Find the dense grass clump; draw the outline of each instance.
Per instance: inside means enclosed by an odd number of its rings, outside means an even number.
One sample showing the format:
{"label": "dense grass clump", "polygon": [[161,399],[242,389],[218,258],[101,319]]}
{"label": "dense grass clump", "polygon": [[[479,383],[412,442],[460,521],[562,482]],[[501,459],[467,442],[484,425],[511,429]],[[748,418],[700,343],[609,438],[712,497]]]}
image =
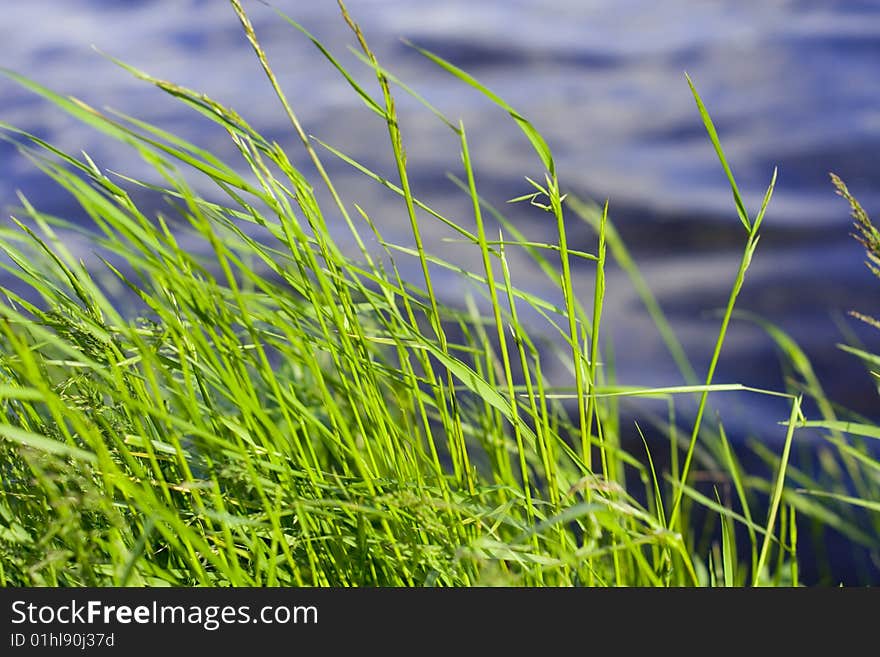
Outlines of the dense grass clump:
{"label": "dense grass clump", "polygon": [[[479,194],[465,127],[428,106],[459,143],[463,166],[455,179],[473,207],[468,219],[447,218],[418,199],[412,190],[391,86],[409,91],[378,63],[356,23],[339,3],[379,87],[374,96],[315,41],[373,112],[384,118],[397,175],[391,181],[307,135],[279,85],[244,10],[230,2],[315,171],[310,177],[235,112],[196,92],[128,68],[224,129],[242,157],[233,164],[136,118],[106,114],[8,71],[9,77],[137,153],[157,174],[153,182],[105,172],[87,156],[75,157],[4,123],[5,136],[77,201],[89,218],[100,262],[82,263],[66,249],[64,235],[85,229],[44,212],[27,200],[0,239],[16,287],[5,289],[0,322],[0,585],[627,585],[670,586],[799,584],[798,542],[803,519],[830,526],[862,544],[877,540],[877,523],[858,526],[852,514],[876,500],[877,463],[845,433],[877,438],[876,427],[848,422],[826,402],[824,418],[808,422],[801,412],[802,398],[825,399],[795,345],[767,327],[800,368],[803,380],[776,394],[787,402],[782,451],[762,453],[774,474],[768,481],[743,472],[718,420],[705,421],[709,393],[747,391],[745,384],[715,384],[713,377],[736,300],[755,252],[776,174],[756,215],[747,212],[707,111],[692,85],[699,115],[728,176],[745,244],[708,371],[698,379],[611,223],[609,209],[563,195],[550,148],[528,120],[462,70],[426,51],[424,55],[507,112],[533,145],[544,174],[520,200],[546,210],[558,231],[555,243],[530,242]],[[659,389],[620,385],[602,368],[600,333],[608,257],[629,271],[688,383]],[[384,240],[382,225],[333,186],[321,156],[341,158],[396,195],[414,241],[408,247]],[[479,300],[455,305],[438,295],[432,275],[456,267],[433,253],[419,231],[424,217],[445,223],[476,255],[482,269],[463,273]],[[668,400],[667,445],[631,452],[621,444],[621,398],[649,395]],[[828,463],[844,463],[856,497],[840,477],[826,481],[789,466],[792,443],[805,426],[827,433]],[[562,293],[559,307],[519,289],[505,254],[523,248]],[[590,253],[568,248],[567,224],[582,220],[596,227],[597,245]],[[691,481],[696,462],[732,484],[732,501]],[[592,290],[574,290],[571,266],[579,258],[596,267]],[[132,192],[146,189],[167,199],[169,212],[151,217]],[[687,429],[678,428],[674,409],[680,396],[698,403]],[[341,249],[327,218],[342,220],[360,253]],[[546,375],[548,358],[565,362],[572,379],[554,382]],[[414,259],[423,278],[404,281],[396,265],[400,258]],[[194,192],[193,178],[211,182],[222,202]],[[524,312],[544,318],[546,331],[525,328]],[[652,455],[666,449],[669,468],[654,470]]]}

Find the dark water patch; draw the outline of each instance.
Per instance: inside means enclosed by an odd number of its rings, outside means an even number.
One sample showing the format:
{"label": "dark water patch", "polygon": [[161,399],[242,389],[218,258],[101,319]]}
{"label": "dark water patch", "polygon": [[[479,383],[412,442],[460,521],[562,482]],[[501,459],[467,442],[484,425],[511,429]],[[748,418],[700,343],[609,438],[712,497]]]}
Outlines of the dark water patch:
{"label": "dark water patch", "polygon": [[[506,68],[512,66],[519,66],[532,59],[526,51],[517,48],[515,44],[496,44],[476,42],[472,40],[449,37],[439,38],[427,35],[414,34],[409,39],[415,47],[429,51],[461,68],[469,70],[486,69],[496,67]],[[398,56],[411,55],[421,57],[411,46],[405,43],[400,43],[395,51]]]}
{"label": "dark water patch", "polygon": [[[850,279],[852,271],[827,268],[822,260],[816,260],[814,272],[797,275],[780,267],[778,275],[747,272],[745,283],[737,304],[738,309],[751,311],[772,321],[776,319],[800,327],[803,331],[814,334],[820,327],[819,319],[867,305],[873,306],[877,286],[874,281],[868,280],[858,287]],[[717,307],[720,300],[726,301],[726,295],[720,295],[713,282],[691,281],[687,284],[683,282],[680,290],[663,288],[657,294],[666,313],[673,318],[693,317],[695,312],[705,312]],[[834,300],[832,304],[817,305],[814,300],[818,297]],[[819,343],[830,336],[824,335],[813,338]],[[731,287],[735,274],[733,270],[728,277]],[[765,267],[772,269],[772,262]],[[847,281],[846,285],[841,284],[842,279]]]}
{"label": "dark water patch", "polygon": [[73,54],[70,47],[65,44],[47,44],[36,48],[33,55],[42,62],[44,66],[48,67],[66,63]]}
{"label": "dark water patch", "polygon": [[[163,0],[89,0],[90,4],[97,9],[101,9],[111,11],[117,11],[124,12],[133,9],[141,9],[162,4]],[[196,4],[200,4],[200,0],[195,0]]]}
{"label": "dark water patch", "polygon": [[[669,144],[676,144],[682,146],[688,143],[705,143],[706,137],[706,130],[702,123],[693,120],[693,117],[683,117],[679,120],[671,123],[648,122],[634,128],[633,135],[642,144],[646,147]],[[730,135],[737,131],[742,129],[742,119],[737,117],[721,115],[717,118],[713,118],[713,123],[719,134]]]}
{"label": "dark water patch", "polygon": [[[787,186],[808,190],[826,187],[832,192],[829,180],[829,172],[833,172],[852,185],[853,192],[861,187],[868,190],[880,188],[880,166],[877,166],[880,149],[880,139],[870,136],[862,140],[839,143],[827,143],[817,147],[810,147],[788,151],[781,149],[769,156],[759,158],[756,162],[756,168],[764,170],[777,166]],[[869,209],[877,194],[869,192],[870,196],[864,200],[864,194],[860,194],[860,202],[864,201],[865,207]]]}
{"label": "dark water patch", "polygon": [[[799,34],[786,37],[791,41],[787,44],[801,52],[804,58],[804,63],[810,63],[814,58],[817,62],[824,61],[826,67],[832,59],[851,58],[868,61],[872,58],[880,57],[880,24],[873,24],[874,31],[865,33],[829,34]],[[837,73],[844,76],[849,72],[844,69],[837,69]],[[875,4],[875,17],[880,16]],[[866,23],[866,27],[871,27],[871,23]]]}
{"label": "dark water patch", "polygon": [[[671,258],[689,253],[696,256],[719,249],[741,249],[745,243],[745,229],[736,216],[731,199],[731,211],[722,215],[711,212],[667,211],[636,203],[632,204],[615,202],[613,198],[608,209],[615,228],[630,252],[635,255],[637,264],[646,261],[659,264],[665,258]],[[806,224],[800,226],[790,223],[782,225],[766,220],[761,229],[761,240],[756,259],[772,259],[777,251],[790,253],[799,246],[806,248],[819,244],[823,245],[848,243],[847,224],[843,222],[837,226]]]}
{"label": "dark water patch", "polygon": [[[543,48],[524,48],[508,41],[495,43],[478,42],[468,39],[446,36],[442,38],[426,34],[415,34],[408,39],[416,46],[431,52],[465,70],[476,71],[494,68],[503,68],[508,69],[526,64],[533,65],[551,65],[557,69],[570,67],[590,71],[606,70],[625,65],[629,59],[621,54],[598,50],[578,49],[556,50],[551,43]],[[414,52],[409,45],[402,44],[398,52],[402,55]]]}
{"label": "dark water patch", "polygon": [[[837,2],[835,9],[843,15],[858,17],[863,16],[876,17],[878,14],[878,7],[874,0],[846,0],[843,2]],[[830,4],[825,0],[792,0],[790,9],[793,13],[808,10],[827,10]]]}
{"label": "dark water patch", "polygon": [[171,35],[174,42],[190,50],[197,50],[205,46],[211,36],[207,34],[203,31],[196,28],[187,29],[183,28],[174,30]]}

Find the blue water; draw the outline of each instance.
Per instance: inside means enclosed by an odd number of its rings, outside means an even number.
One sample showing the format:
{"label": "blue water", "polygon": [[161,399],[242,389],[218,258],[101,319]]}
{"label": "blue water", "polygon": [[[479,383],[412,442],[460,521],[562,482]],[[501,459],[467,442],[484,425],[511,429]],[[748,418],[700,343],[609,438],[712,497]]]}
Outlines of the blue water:
{"label": "blue water", "polygon": [[[480,192],[498,204],[527,191],[523,176],[541,176],[540,162],[506,114],[417,55],[399,40],[403,36],[465,68],[533,121],[554,151],[564,188],[579,197],[609,201],[612,215],[702,377],[718,331],[717,309],[726,303],[744,239],[727,184],[695,109],[683,73],[689,72],[712,115],[750,211],[755,212],[774,167],[779,167],[778,183],[739,306],[778,324],[803,346],[831,398],[868,415],[878,417],[877,388],[858,361],[837,349],[849,330],[877,350],[879,333],[846,316],[851,309],[880,315],[880,283],[865,268],[862,248],[852,239],[848,205],[834,194],[827,172],[840,174],[873,218],[880,217],[880,2],[781,0],[663,1],[627,0],[350,0],[347,4],[382,61],[450,117],[464,121],[475,158]],[[91,46],[156,75],[204,92],[236,108],[253,125],[298,152],[297,143],[227,3],[221,0],[42,0],[38,3],[5,3],[0,32],[0,64],[98,106],[109,106],[183,134],[217,153],[235,159],[233,146],[177,103],[123,72]],[[259,2],[244,2],[305,130],[392,176],[384,129],[304,38]],[[613,344],[617,377],[627,384],[674,385],[682,380],[625,276],[610,268],[604,331]],[[401,94],[398,103],[416,195],[454,217],[467,216],[468,203],[445,178],[446,171],[460,172],[457,139],[413,100]],[[6,80],[0,80],[0,119],[32,131],[73,152],[84,150],[107,168],[146,173],[123,150]],[[774,343],[751,323],[733,322],[715,380],[778,389],[785,383]],[[714,400],[735,440],[755,437],[775,449],[785,434],[776,422],[788,416],[784,401],[751,395],[730,395]],[[0,204],[13,205],[19,188],[46,211],[75,216],[69,200],[5,144],[0,144]],[[332,1],[277,0],[276,5],[306,26],[369,83],[370,75],[345,49],[355,43]],[[328,156],[329,169],[349,202],[357,202],[381,219],[388,238],[407,242],[406,216],[391,197]],[[548,216],[527,206],[509,206],[509,214],[530,236],[553,239]],[[425,225],[431,249],[466,266],[478,266],[439,226]],[[510,252],[519,286],[559,300],[535,267]],[[594,236],[572,218],[572,248],[594,249]],[[576,268],[577,287],[589,300],[593,267]],[[461,284],[451,278],[440,286],[452,299],[461,298]],[[418,281],[416,264],[402,260],[405,273]],[[91,246],[82,239],[71,244],[87,258]]]}

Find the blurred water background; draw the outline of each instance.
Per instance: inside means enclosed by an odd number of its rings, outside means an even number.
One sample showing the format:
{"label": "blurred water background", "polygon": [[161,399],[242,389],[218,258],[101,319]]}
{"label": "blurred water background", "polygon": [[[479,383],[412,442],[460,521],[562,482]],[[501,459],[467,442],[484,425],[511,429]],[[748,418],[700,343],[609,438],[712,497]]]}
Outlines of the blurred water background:
{"label": "blurred water background", "polygon": [[[564,189],[582,198],[610,202],[611,215],[702,378],[719,328],[716,311],[725,305],[745,239],[727,183],[701,123],[683,73],[689,72],[711,113],[749,209],[755,211],[776,165],[779,179],[739,306],[776,324],[801,343],[832,400],[877,419],[877,388],[860,363],[835,346],[855,336],[876,350],[880,335],[846,315],[849,310],[880,313],[880,283],[865,269],[863,250],[852,238],[848,204],[834,194],[828,173],[840,174],[871,216],[880,219],[880,3],[871,1],[764,0],[541,0],[348,0],[348,6],[382,62],[452,118],[464,120],[482,192],[534,239],[555,239],[551,217],[527,205],[505,206],[505,200],[529,191],[523,176],[541,176],[540,161],[505,113],[415,53],[400,37],[437,53],[470,72],[531,120],[553,148]],[[0,30],[0,65],[100,107],[108,106],[175,131],[218,154],[237,160],[232,144],[197,115],[102,57],[91,46],[157,76],[202,91],[239,111],[258,130],[302,152],[227,2],[223,0],[43,0],[5,3]],[[243,2],[305,130],[393,178],[386,131],[309,42],[262,3]],[[613,343],[617,376],[622,383],[652,386],[676,385],[683,380],[626,277],[610,267],[603,335]],[[400,93],[398,102],[415,194],[455,218],[467,217],[469,203],[445,176],[461,170],[455,136],[412,99]],[[136,173],[147,173],[131,154],[5,79],[0,79],[0,119],[35,133],[72,152],[87,151],[102,167]],[[784,374],[775,345],[755,324],[736,320],[731,328],[715,380],[781,390]],[[789,413],[783,400],[733,393],[713,400],[734,440],[756,438],[775,448],[785,434],[777,423]],[[80,216],[67,195],[54,187],[9,145],[0,142],[0,205],[13,206],[19,189],[43,210],[70,217]],[[345,49],[355,43],[333,0],[275,0],[274,4],[308,28],[367,82],[372,75]],[[407,242],[407,218],[397,200],[328,155],[326,163],[347,201],[365,206],[393,240]],[[525,289],[559,300],[538,269],[523,258],[513,263],[515,282]],[[424,224],[429,248],[455,260],[468,253],[435,224]],[[571,218],[571,248],[593,251],[596,240],[590,229]],[[593,265],[577,266],[576,283],[585,300],[591,298]],[[452,277],[439,286],[450,300],[461,299],[462,285]],[[419,282],[417,263],[401,260],[405,272]],[[86,258],[90,244],[72,241]],[[477,250],[465,265],[478,270]]]}

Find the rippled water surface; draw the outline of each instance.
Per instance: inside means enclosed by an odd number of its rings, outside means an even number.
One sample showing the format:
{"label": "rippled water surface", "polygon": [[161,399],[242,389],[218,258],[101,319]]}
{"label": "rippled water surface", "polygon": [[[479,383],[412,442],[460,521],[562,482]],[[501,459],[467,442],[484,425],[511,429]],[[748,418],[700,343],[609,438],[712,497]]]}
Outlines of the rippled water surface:
{"label": "rippled water surface", "polygon": [[[876,388],[859,364],[834,346],[851,330],[876,349],[878,335],[845,316],[850,309],[878,313],[880,285],[864,267],[862,250],[850,236],[849,207],[835,195],[827,173],[839,173],[872,216],[880,219],[880,2],[788,0],[648,1],[642,0],[349,0],[348,5],[383,62],[450,117],[464,119],[475,155],[480,191],[497,204],[527,191],[523,176],[540,176],[540,162],[505,114],[413,52],[400,37],[439,53],[470,72],[533,121],[554,150],[565,189],[584,198],[610,201],[611,213],[702,377],[719,327],[715,311],[726,303],[744,237],[725,181],[684,80],[688,71],[712,114],[749,209],[755,211],[774,167],[779,169],[778,183],[740,306],[779,324],[804,346],[832,398],[877,417]],[[0,64],[99,106],[110,106],[184,134],[218,153],[233,156],[233,146],[180,105],[120,70],[91,46],[156,75],[205,92],[236,109],[257,128],[296,149],[296,143],[228,4],[220,0],[44,0],[6,4],[0,28]],[[386,133],[304,37],[258,2],[244,3],[306,130],[391,176]],[[672,386],[682,380],[627,280],[611,268],[604,331],[614,344],[618,377],[625,383]],[[444,174],[459,171],[458,145],[449,130],[403,94],[398,100],[416,195],[457,217],[469,207]],[[71,151],[85,150],[107,167],[138,172],[129,155],[7,80],[0,80],[0,119],[30,130]],[[774,344],[751,323],[734,322],[716,379],[779,389],[784,384]],[[74,212],[66,196],[52,187],[6,144],[0,144],[0,202],[12,205],[20,188],[44,209],[62,214]],[[354,42],[332,1],[277,0],[276,5],[308,28],[368,80],[371,76],[345,49]],[[734,395],[718,402],[738,437],[755,430],[769,443],[784,436],[775,423],[788,413],[781,402]],[[350,201],[363,203],[399,240],[406,241],[406,216],[392,199],[331,158],[329,167]],[[528,206],[510,206],[510,215],[529,235],[553,239],[549,217]],[[513,267],[520,286],[556,298],[534,267],[524,260]],[[446,233],[427,227],[431,247],[455,260],[462,247],[440,241]],[[595,238],[572,219],[573,248],[592,250]],[[592,266],[577,268],[577,283],[586,300],[591,294]],[[460,291],[452,280],[443,287],[453,299]]]}

